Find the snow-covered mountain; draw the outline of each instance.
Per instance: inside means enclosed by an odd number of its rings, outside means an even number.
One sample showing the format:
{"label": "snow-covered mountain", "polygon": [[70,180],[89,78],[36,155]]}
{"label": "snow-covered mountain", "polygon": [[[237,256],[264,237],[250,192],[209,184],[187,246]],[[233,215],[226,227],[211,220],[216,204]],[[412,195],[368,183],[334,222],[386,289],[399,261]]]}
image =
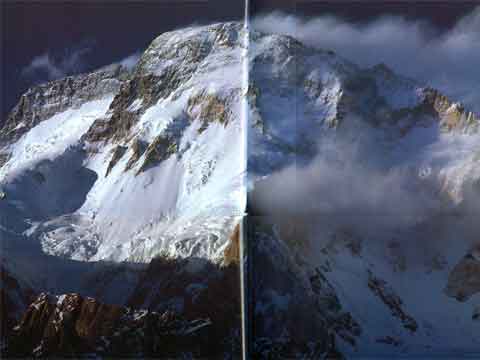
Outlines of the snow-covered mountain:
{"label": "snow-covered mountain", "polygon": [[[480,207],[480,118],[427,85],[394,73],[384,64],[366,70],[330,51],[307,47],[291,37],[250,31],[246,45],[243,24],[232,22],[182,29],[162,34],[154,40],[131,72],[117,65],[31,88],[20,100],[0,132],[0,233],[2,244],[2,274],[11,279],[1,292],[21,312],[31,299],[26,294],[48,291],[56,295],[75,292],[104,302],[158,311],[173,309],[190,319],[211,318],[214,337],[221,337],[223,349],[238,349],[240,306],[238,268],[240,235],[239,224],[245,212],[247,189],[249,193],[247,228],[249,319],[253,353],[264,356],[295,357],[351,356],[429,355],[477,351],[478,301],[480,261],[475,247],[479,229],[475,216]],[[248,100],[248,128],[243,127],[244,98]],[[242,70],[243,61],[248,61],[248,88]],[[243,184],[248,169],[248,189]],[[243,160],[247,150],[248,168]]]}
{"label": "snow-covered mountain", "polygon": [[251,264],[255,323],[253,339],[255,348],[260,352],[268,344],[285,356],[296,356],[299,352],[315,358],[314,349],[321,348],[326,338],[347,357],[388,358],[399,355],[420,357],[451,356],[456,357],[480,352],[478,336],[479,264],[477,256],[479,226],[476,220],[480,206],[480,118],[434,89],[396,74],[382,64],[366,70],[330,51],[307,47],[291,37],[252,31],[250,35],[250,115],[248,171],[250,189],[249,200],[250,220]]}
{"label": "snow-covered mountain", "polygon": [[[89,74],[70,77],[34,87],[26,92],[12,111],[0,133],[1,168],[0,173],[0,233],[2,249],[2,274],[12,278],[12,291],[2,285],[2,303],[13,302],[17,320],[30,299],[21,299],[15,293],[33,289],[33,294],[48,291],[56,295],[75,292],[110,304],[131,305],[162,311],[169,309],[189,314],[193,318],[207,316],[212,319],[224,316],[212,329],[216,335],[223,328],[221,347],[239,324],[234,322],[239,318],[239,279],[236,254],[237,241],[231,240],[245,209],[243,143],[241,121],[243,27],[242,23],[226,23],[199,27],[192,27],[162,34],[146,49],[135,68],[128,70],[119,65],[112,65]],[[219,287],[232,288],[216,305],[206,308],[205,303]],[[160,268],[150,261],[156,257],[171,259],[174,265]]]}
{"label": "snow-covered mountain", "polygon": [[239,112],[242,82],[238,76],[241,68],[241,24],[223,24],[202,28],[191,28],[159,36],[144,53],[135,69],[121,80],[122,69],[104,70],[77,79],[69,78],[33,89],[23,96],[2,132],[2,138],[19,140],[7,144],[2,151],[7,160],[1,170],[2,188],[8,197],[7,202],[32,222],[28,236],[33,241],[39,241],[46,253],[81,260],[147,261],[160,253],[176,256],[199,256],[218,260],[225,246],[224,234],[233,231],[234,217],[243,215],[242,202],[240,147],[242,143]]}

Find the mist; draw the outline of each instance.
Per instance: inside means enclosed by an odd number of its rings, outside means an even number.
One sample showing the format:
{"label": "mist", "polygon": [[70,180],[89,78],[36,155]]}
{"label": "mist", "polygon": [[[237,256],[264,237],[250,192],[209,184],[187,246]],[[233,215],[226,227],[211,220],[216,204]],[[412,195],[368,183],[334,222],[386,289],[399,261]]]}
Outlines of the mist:
{"label": "mist", "polygon": [[[475,219],[480,210],[480,172],[475,170],[475,155],[480,147],[480,137],[457,134],[440,134],[436,125],[424,130],[435,134],[433,143],[428,136],[424,136],[424,142],[417,143],[408,150],[390,151],[379,140],[378,131],[367,125],[345,129],[338,129],[319,137],[316,155],[306,163],[299,161],[257,181],[249,197],[250,206],[255,215],[264,217],[277,224],[295,225],[295,235],[288,235],[290,230],[284,232],[281,237],[309,238],[319,242],[327,241],[329,231],[348,231],[364,238],[391,240],[393,234],[401,234],[418,249],[418,241],[428,239],[429,243],[422,246],[438,246],[455,229],[468,242],[474,242],[480,228]],[[398,140],[398,144],[410,144],[412,134]],[[363,119],[355,118],[346,122],[351,123],[355,120],[361,123]],[[463,184],[458,189],[454,186],[457,181]]]}
{"label": "mist", "polygon": [[93,47],[89,46],[77,46],[65,50],[59,54],[47,52],[33,58],[29,65],[28,65],[22,69],[22,75],[26,78],[31,79],[35,82],[40,82],[54,80],[65,77],[72,74],[84,71],[88,66],[86,59],[87,55],[91,53]]}
{"label": "mist", "polygon": [[137,64],[141,56],[141,54],[140,52],[136,52],[124,58],[118,62],[120,65],[128,69],[128,70],[132,70]]}
{"label": "mist", "polygon": [[[296,237],[309,237],[317,241],[331,229],[345,229],[363,237],[375,237],[390,241],[392,234],[403,234],[403,239],[412,243],[429,238],[428,246],[453,234],[470,242],[476,241],[480,227],[475,219],[480,212],[480,172],[477,167],[480,145],[479,135],[443,134],[434,123],[431,128],[419,130],[398,141],[396,151],[380,145],[377,131],[365,125],[362,130],[350,128],[343,132],[338,129],[318,137],[316,155],[306,163],[300,160],[268,176],[257,181],[249,196],[249,206],[256,216],[271,217],[276,224],[297,224]],[[251,28],[263,32],[289,35],[311,47],[332,50],[342,57],[365,68],[384,63],[398,74],[412,78],[424,85],[439,89],[454,101],[461,101],[470,109],[480,113],[480,73],[477,68],[480,63],[480,6],[473,13],[461,19],[449,30],[442,32],[429,23],[409,20],[399,17],[382,17],[368,23],[355,24],[330,16],[306,19],[277,12],[254,18]],[[346,122],[368,124],[367,119],[356,118]]]}

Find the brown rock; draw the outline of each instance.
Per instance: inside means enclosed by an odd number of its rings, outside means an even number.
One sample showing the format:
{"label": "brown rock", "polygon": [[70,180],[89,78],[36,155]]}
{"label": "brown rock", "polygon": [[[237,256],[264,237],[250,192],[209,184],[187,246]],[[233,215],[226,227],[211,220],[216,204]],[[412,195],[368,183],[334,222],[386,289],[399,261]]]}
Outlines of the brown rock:
{"label": "brown rock", "polygon": [[224,252],[224,264],[228,266],[228,265],[233,264],[239,264],[240,262],[240,224],[237,224],[235,227],[230,239],[229,243]]}
{"label": "brown rock", "polygon": [[113,151],[112,157],[108,165],[105,176],[106,178],[113,168],[117,163],[123,156],[128,148],[121,146],[116,146]]}

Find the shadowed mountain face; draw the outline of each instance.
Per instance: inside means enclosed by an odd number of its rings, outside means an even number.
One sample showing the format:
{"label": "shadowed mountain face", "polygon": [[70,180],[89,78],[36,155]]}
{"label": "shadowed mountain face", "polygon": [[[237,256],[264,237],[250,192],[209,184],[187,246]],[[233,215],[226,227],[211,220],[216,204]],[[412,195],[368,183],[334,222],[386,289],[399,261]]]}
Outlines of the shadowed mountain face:
{"label": "shadowed mountain face", "polygon": [[[105,304],[92,297],[85,297],[75,293],[56,295],[41,293],[24,311],[19,320],[7,319],[3,327],[2,354],[9,357],[48,357],[52,356],[73,357],[88,356],[113,357],[127,357],[180,358],[185,355],[197,358],[234,358],[240,354],[240,323],[238,275],[237,267],[233,265],[222,268],[212,264],[205,264],[204,271],[192,273],[187,269],[195,259],[182,261],[159,259],[153,261],[142,274],[130,299],[125,303],[129,306]],[[12,296],[29,293],[12,288],[15,279],[9,278],[10,287],[2,294],[2,316],[15,314],[18,309],[12,308]],[[105,281],[105,277],[98,277],[97,281]]]}
{"label": "shadowed mountain face", "polygon": [[248,160],[250,229],[248,235],[251,277],[250,300],[254,305],[252,312],[252,348],[265,355],[270,350],[275,356],[321,358],[322,351],[340,352],[347,358],[371,358],[455,356],[459,351],[477,353],[480,347],[475,335],[478,315],[477,256],[479,226],[476,222],[480,201],[479,182],[480,117],[435,89],[396,73],[383,64],[364,69],[332,52],[306,46],[292,37],[252,30],[250,34],[250,80],[248,98],[250,109]]}
{"label": "shadowed mountain face", "polygon": [[[240,353],[242,320],[240,305],[240,246],[246,245],[246,321],[249,353],[259,358],[336,358],[370,354],[425,356],[454,352],[457,348],[477,350],[477,339],[462,334],[475,334],[479,285],[476,281],[478,226],[474,216],[479,207],[479,117],[434,89],[392,72],[385,64],[366,69],[327,50],[311,48],[288,36],[250,31],[247,57],[244,28],[234,22],[181,29],[158,36],[131,70],[116,66],[48,83],[32,89],[23,96],[0,132],[1,159],[0,178],[0,235],[2,243],[2,352],[12,356],[115,356],[237,358]],[[242,61],[249,61],[249,84],[241,83]],[[247,188],[249,217],[242,235],[240,228],[246,206]],[[244,169],[245,149],[248,157],[248,169]]]}

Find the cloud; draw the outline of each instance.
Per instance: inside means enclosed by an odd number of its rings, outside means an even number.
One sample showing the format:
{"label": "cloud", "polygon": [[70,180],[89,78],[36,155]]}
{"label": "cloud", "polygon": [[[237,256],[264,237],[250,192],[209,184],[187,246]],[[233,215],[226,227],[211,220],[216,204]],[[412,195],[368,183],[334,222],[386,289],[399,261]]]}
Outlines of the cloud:
{"label": "cloud", "polygon": [[140,52],[136,52],[126,57],[118,62],[121,65],[129,70],[132,70],[137,64],[140,58],[141,54]]}
{"label": "cloud", "polygon": [[[92,64],[88,61],[87,57],[92,51],[92,46],[78,46],[73,48],[67,49],[60,54],[57,52],[47,52],[41,55],[34,57],[30,64],[22,69],[22,76],[35,83],[63,78],[70,75],[80,73],[91,69]],[[136,52],[114,63],[119,64],[131,71],[140,60],[141,52]]]}
{"label": "cloud", "polygon": [[[417,247],[416,241],[430,241],[425,246],[440,246],[442,233],[429,234],[430,229],[442,229],[450,237],[454,228],[457,235],[469,242],[476,240],[480,225],[474,220],[480,210],[479,173],[474,170],[475,153],[480,147],[480,137],[454,136],[447,137],[439,136],[433,144],[427,136],[408,150],[405,146],[416,136],[412,134],[400,139],[399,152],[387,151],[384,143],[379,140],[376,131],[366,125],[357,127],[338,129],[332,134],[318,137],[317,155],[309,162],[299,161],[257,181],[249,195],[249,207],[252,214],[266,219],[285,228],[280,237],[291,237],[296,241],[302,238],[322,246],[330,239],[330,232],[344,230],[366,239],[391,240],[392,233]],[[451,192],[456,187],[447,186],[447,179],[463,183],[458,194]],[[368,125],[363,119],[352,118],[346,121],[350,124],[356,120]],[[295,232],[291,233],[288,227],[295,224]]]}
{"label": "cloud", "polygon": [[29,65],[25,68],[24,68],[22,72],[24,75],[31,76],[38,71],[45,71],[49,79],[53,79],[61,77],[64,75],[64,71],[63,71],[58,67],[54,64],[49,55],[50,54],[43,54],[43,55],[35,57]]}
{"label": "cloud", "polygon": [[397,17],[383,17],[366,24],[353,24],[341,19],[329,16],[308,19],[277,13],[255,18],[253,22],[253,28],[262,31],[291,35],[310,46],[333,50],[345,58],[362,66],[369,67],[379,63],[385,63],[399,74],[413,78],[437,88],[453,98],[460,100],[473,110],[480,112],[480,72],[478,68],[480,61],[480,6],[475,11],[458,21],[454,27],[442,33],[430,24],[425,22],[407,20]]}
{"label": "cloud", "polygon": [[69,75],[83,71],[87,68],[87,63],[84,57],[93,49],[88,46],[83,46],[65,50],[62,54],[47,52],[41,55],[34,57],[32,61],[22,71],[22,75],[27,78],[37,81],[49,80],[53,80],[65,77]]}
{"label": "cloud", "polygon": [[[318,138],[317,156],[307,165],[294,164],[258,181],[249,196],[249,203],[255,214],[312,223],[313,238],[317,238],[328,227],[340,227],[355,228],[360,234],[405,231],[421,224],[450,225],[458,219],[451,215],[460,212],[468,219],[480,211],[479,176],[462,172],[473,164],[465,157],[473,157],[480,147],[479,137],[436,137],[436,143],[417,144],[410,154],[402,154],[402,160],[395,162],[378,144],[375,137],[367,130],[348,134],[336,132],[335,136]],[[452,29],[442,32],[426,22],[410,21],[397,17],[383,17],[366,24],[355,24],[330,16],[308,19],[277,13],[254,18],[252,28],[263,32],[289,35],[312,47],[334,50],[341,56],[366,68],[383,62],[398,73],[439,89],[454,99],[460,100],[473,110],[480,112],[480,73],[477,68],[480,63],[480,7],[474,12],[458,21]],[[451,179],[465,179],[459,193],[464,199],[458,199],[444,189],[447,172]],[[479,223],[462,223],[462,235],[478,234]],[[368,125],[365,119],[355,119]]]}
{"label": "cloud", "polygon": [[[416,155],[411,159],[405,158],[398,165],[388,160],[379,149],[378,141],[371,128],[355,129],[354,134],[338,133],[336,137],[322,137],[319,141],[316,157],[306,165],[296,163],[277,172],[259,182],[255,187],[255,192],[252,198],[255,202],[255,206],[260,213],[294,215],[308,214],[323,217],[340,217],[345,220],[350,217],[355,217],[359,214],[372,217],[387,216],[395,219],[395,225],[404,224],[412,224],[432,214],[441,204],[437,194],[438,184],[433,176],[425,176],[423,170],[418,168],[417,163],[432,164],[436,154],[425,152],[421,157]],[[431,175],[432,171],[428,166]]]}

